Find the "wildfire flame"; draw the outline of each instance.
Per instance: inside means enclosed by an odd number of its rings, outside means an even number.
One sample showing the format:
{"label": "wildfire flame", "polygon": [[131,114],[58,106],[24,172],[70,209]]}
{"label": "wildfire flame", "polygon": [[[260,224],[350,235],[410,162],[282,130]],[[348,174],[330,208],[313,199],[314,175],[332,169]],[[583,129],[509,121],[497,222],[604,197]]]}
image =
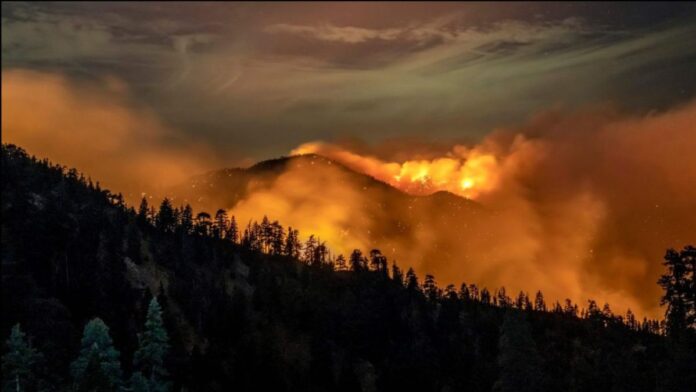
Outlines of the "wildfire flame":
{"label": "wildfire flame", "polygon": [[371,156],[365,156],[331,145],[323,143],[306,143],[290,152],[294,155],[311,154],[320,154],[336,160],[355,170],[362,172],[391,185],[407,193],[420,195],[433,193],[439,191],[447,191],[467,198],[474,199],[496,187],[498,180],[499,162],[494,154],[475,149],[471,149],[461,146],[457,146],[446,156],[433,159],[409,160],[402,162],[387,162]]}

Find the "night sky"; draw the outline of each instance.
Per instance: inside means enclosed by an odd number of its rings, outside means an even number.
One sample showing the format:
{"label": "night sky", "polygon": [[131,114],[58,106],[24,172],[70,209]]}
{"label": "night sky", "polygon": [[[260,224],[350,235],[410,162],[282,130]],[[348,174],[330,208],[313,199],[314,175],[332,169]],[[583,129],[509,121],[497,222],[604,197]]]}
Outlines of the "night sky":
{"label": "night sky", "polygon": [[693,3],[593,3],[416,3],[398,4],[366,3],[344,4],[318,3],[257,4],[75,3],[2,3],[2,71],[19,68],[61,73],[75,83],[116,78],[129,88],[129,105],[154,112],[164,124],[182,134],[168,143],[206,143],[228,163],[251,162],[284,154],[305,141],[358,139],[372,144],[395,138],[478,141],[495,127],[520,123],[536,112],[555,107],[575,107],[610,103],[626,111],[662,110],[693,98],[696,93],[696,8]]}

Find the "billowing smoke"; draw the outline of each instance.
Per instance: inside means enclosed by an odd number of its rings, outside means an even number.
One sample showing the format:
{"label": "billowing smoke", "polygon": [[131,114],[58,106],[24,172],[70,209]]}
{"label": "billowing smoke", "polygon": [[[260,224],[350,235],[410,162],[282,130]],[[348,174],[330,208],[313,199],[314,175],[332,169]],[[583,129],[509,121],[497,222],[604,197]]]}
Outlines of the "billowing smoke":
{"label": "billowing smoke", "polygon": [[[662,270],[661,259],[666,247],[680,247],[696,239],[696,102],[667,112],[636,117],[622,115],[610,109],[598,108],[574,113],[552,112],[540,114],[518,129],[499,129],[475,146],[456,145],[439,157],[417,150],[410,152],[420,159],[399,161],[382,158],[373,148],[371,156],[338,144],[317,142],[300,145],[293,153],[318,153],[416,196],[443,190],[475,200],[485,211],[464,216],[460,204],[440,203],[431,198],[409,199],[410,206],[403,206],[389,193],[366,190],[336,169],[322,164],[312,168],[292,167],[263,190],[253,191],[231,210],[248,218],[256,211],[269,211],[270,216],[309,232],[320,232],[336,252],[348,252],[353,247],[378,247],[404,264],[412,264],[419,273],[434,273],[441,283],[475,282],[492,287],[505,286],[509,291],[542,289],[552,300],[569,297],[583,305],[588,298],[609,302],[619,312],[629,307],[642,314],[659,316],[659,288],[655,283]],[[428,203],[428,208],[414,208],[413,203]]]}
{"label": "billowing smoke", "polygon": [[319,240],[327,242],[334,252],[341,252],[345,254],[355,247],[362,247],[370,243],[370,233],[368,228],[376,217],[370,213],[368,204],[362,203],[363,194],[361,189],[349,173],[334,167],[319,164],[326,161],[319,158],[312,158],[298,163],[285,169],[283,173],[266,183],[253,182],[249,184],[248,196],[236,203],[230,214],[235,216],[243,224],[253,220],[259,220],[262,214],[281,221],[285,225],[290,225],[301,232],[305,240],[308,235],[316,235]]}
{"label": "billowing smoke", "polygon": [[142,193],[183,181],[193,174],[210,168],[212,158],[208,149],[191,141],[164,125],[153,113],[135,106],[126,85],[113,78],[80,83],[59,74],[15,69],[2,71],[2,124],[3,142],[17,144],[38,157],[47,157],[55,162],[77,168],[109,188],[123,193],[129,201],[137,201]]}
{"label": "billowing smoke", "polygon": [[498,180],[499,164],[495,155],[479,147],[470,149],[463,145],[457,145],[445,156],[429,159],[407,160],[403,162],[386,162],[374,157],[357,154],[334,145],[323,143],[306,143],[291,151],[293,155],[314,153],[333,158],[357,171],[363,172],[404,191],[413,194],[428,194],[438,191],[448,191],[469,198],[475,198],[482,193],[488,192],[495,188]]}

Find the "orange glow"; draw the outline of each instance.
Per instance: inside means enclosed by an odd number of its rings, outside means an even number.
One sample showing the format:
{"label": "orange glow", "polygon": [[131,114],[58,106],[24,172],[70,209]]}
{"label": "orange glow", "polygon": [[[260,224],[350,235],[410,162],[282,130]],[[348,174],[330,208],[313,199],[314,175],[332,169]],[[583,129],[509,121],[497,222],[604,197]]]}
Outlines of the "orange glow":
{"label": "orange glow", "polygon": [[447,191],[466,198],[475,199],[485,193],[492,191],[498,184],[499,163],[495,155],[480,148],[470,150],[463,146],[457,146],[446,156],[428,160],[409,160],[402,162],[386,162],[373,157],[363,156],[347,151],[337,151],[336,147],[321,143],[306,143],[292,151],[293,155],[318,154],[335,158],[349,167],[362,172],[391,185],[403,191],[416,195],[425,195],[441,191]]}
{"label": "orange glow", "polygon": [[90,85],[81,85],[60,74],[15,69],[2,71],[2,131],[5,142],[18,144],[32,153],[78,169],[97,180],[110,189],[123,193],[127,201],[137,204],[144,193],[152,194],[156,189],[180,183],[195,173],[205,171],[215,164],[208,147],[188,141],[185,146],[175,146],[165,143],[166,139],[183,138],[181,134],[165,126],[163,122],[150,111],[138,108],[130,102],[132,98],[126,86],[117,80],[107,78]]}
{"label": "orange glow", "polygon": [[[692,211],[696,210],[696,190],[691,179],[696,178],[696,160],[691,152],[696,148],[696,101],[688,105],[654,115],[630,117],[602,108],[569,114],[553,112],[538,115],[519,128],[497,130],[474,146],[455,145],[447,149],[420,145],[393,150],[391,146],[350,148],[321,141],[302,145],[291,153],[323,155],[357,172],[366,174],[412,195],[428,195],[444,190],[476,201],[483,210],[470,210],[448,197],[412,198],[366,189],[361,181],[347,182],[345,176],[329,175],[320,181],[322,190],[332,188],[334,193],[326,200],[314,200],[312,219],[335,219],[331,225],[349,229],[346,236],[326,235],[331,248],[340,252],[379,247],[390,257],[413,266],[418,273],[432,273],[445,282],[471,281],[490,287],[505,286],[509,291],[541,289],[548,298],[562,301],[565,296],[582,305],[590,298],[655,318],[664,310],[659,307],[660,288],[654,283],[663,269],[661,261],[665,249],[692,243],[696,233]],[[319,225],[303,216],[293,216],[294,204],[277,218],[295,225],[303,222],[310,233]],[[286,173],[303,178],[302,183],[312,182],[316,173],[299,170]],[[278,186],[270,192],[280,201],[287,200],[288,190]],[[338,205],[344,209],[340,216],[329,208]],[[397,155],[400,159],[382,158]]]}

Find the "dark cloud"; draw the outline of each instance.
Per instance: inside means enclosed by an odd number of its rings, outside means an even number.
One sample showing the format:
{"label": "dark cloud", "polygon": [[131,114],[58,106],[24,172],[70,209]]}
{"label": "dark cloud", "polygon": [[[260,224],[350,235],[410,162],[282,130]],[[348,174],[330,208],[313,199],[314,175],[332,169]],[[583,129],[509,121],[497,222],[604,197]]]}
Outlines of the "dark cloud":
{"label": "dark cloud", "polygon": [[[602,3],[512,3],[506,4],[460,3],[311,3],[262,4],[188,3],[2,3],[2,69],[23,68],[64,73],[71,78],[99,80],[104,76],[117,77],[132,88],[134,100],[154,110],[168,125],[223,150],[240,145],[253,159],[279,154],[306,140],[360,137],[374,143],[399,134],[438,138],[481,137],[493,127],[520,121],[534,111],[560,104],[572,106],[598,102],[614,102],[630,111],[660,110],[693,97],[696,89],[693,42],[696,38],[692,3]],[[273,134],[273,146],[265,139]]]}

